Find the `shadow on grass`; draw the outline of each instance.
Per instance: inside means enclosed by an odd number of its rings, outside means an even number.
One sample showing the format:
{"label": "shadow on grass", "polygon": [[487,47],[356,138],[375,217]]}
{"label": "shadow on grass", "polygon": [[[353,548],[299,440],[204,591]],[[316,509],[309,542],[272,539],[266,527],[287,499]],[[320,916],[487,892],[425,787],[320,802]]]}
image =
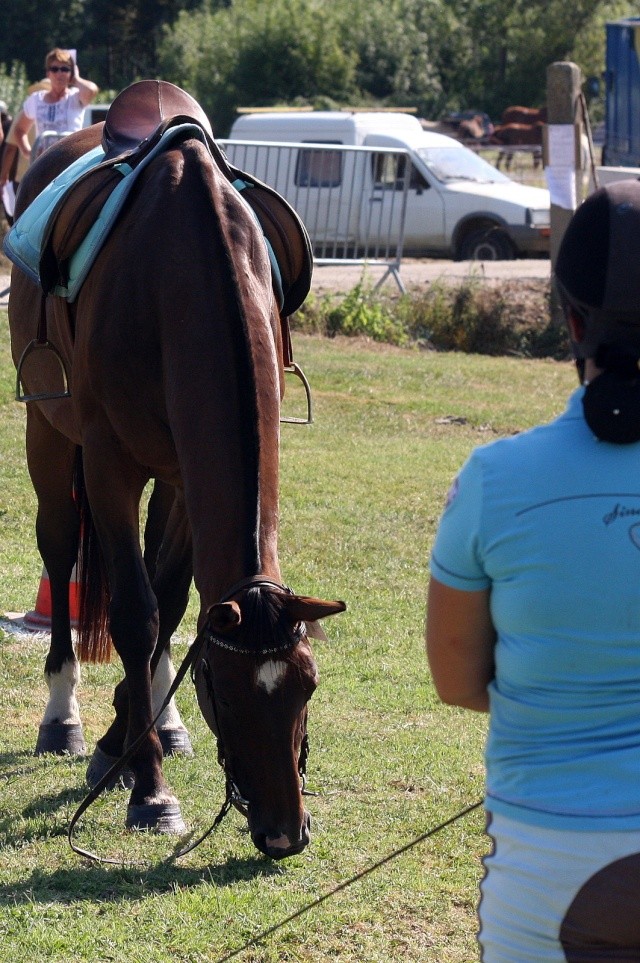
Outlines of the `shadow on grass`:
{"label": "shadow on grass", "polygon": [[[82,755],[73,756],[67,755],[56,756],[52,754],[48,755],[36,756],[33,750],[18,750],[0,753],[0,782],[32,776],[42,773],[45,766],[58,761],[63,762],[65,766],[75,769],[81,767],[86,770],[89,757]],[[50,805],[56,805],[57,796],[42,796],[42,800],[48,800]],[[64,797],[63,802],[68,800],[64,791],[59,795]],[[82,786],[76,791],[82,796]],[[68,799],[74,799],[70,795]]]}
{"label": "shadow on grass", "polygon": [[[265,857],[257,856],[243,859],[229,858],[222,864],[207,864],[197,869],[182,866],[170,856],[145,864],[142,858],[139,864],[108,866],[80,862],[74,867],[48,871],[39,867],[23,878],[6,886],[0,885],[0,906],[54,901],[64,904],[91,900],[119,902],[172,891],[177,887],[197,886],[205,883],[223,887],[244,880],[281,874],[282,870]],[[85,798],[87,791],[83,774],[82,784],[68,787],[52,793],[38,792],[37,797],[25,802],[19,813],[3,814],[0,820],[0,837],[7,844],[16,846],[16,861],[20,858],[20,847],[37,841],[67,836],[68,819],[60,820],[54,813],[72,810]],[[0,782],[37,776],[42,773],[42,757],[36,758],[29,749],[0,753]],[[58,757],[71,766],[86,767],[86,757]],[[174,853],[180,851],[185,841],[176,842]],[[20,832],[15,831],[19,821]]]}
{"label": "shadow on grass", "polygon": [[49,872],[37,867],[22,881],[5,886],[0,885],[0,906],[14,906],[22,904],[46,903],[73,904],[83,901],[94,901],[116,903],[139,900],[143,898],[175,892],[176,888],[196,887],[204,884],[224,887],[242,881],[282,874],[282,869],[263,857],[242,859],[229,859],[222,865],[208,865],[197,869],[164,862],[150,869],[95,866],[59,869]]}
{"label": "shadow on grass", "polygon": [[0,753],[0,781],[31,775],[39,771],[40,767],[34,757],[33,751],[26,750]]}

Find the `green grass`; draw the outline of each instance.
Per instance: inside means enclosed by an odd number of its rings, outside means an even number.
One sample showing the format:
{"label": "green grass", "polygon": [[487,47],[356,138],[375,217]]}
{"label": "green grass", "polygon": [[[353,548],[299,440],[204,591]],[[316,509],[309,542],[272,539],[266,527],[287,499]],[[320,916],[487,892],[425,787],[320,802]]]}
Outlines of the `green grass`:
{"label": "green grass", "polygon": [[[282,443],[281,556],[284,578],[297,592],[347,600],[348,612],[325,623],[331,641],[314,644],[322,681],[311,703],[309,785],[320,794],[308,801],[313,821],[312,847],[281,865],[269,862],[254,851],[239,815],[233,813],[201,847],[177,863],[167,862],[174,844],[170,839],[123,831],[127,794],[118,791],[101,798],[80,823],[77,842],[91,850],[138,864],[130,867],[94,866],[72,854],[65,839],[67,823],[83,796],[85,761],[31,755],[46,695],[42,675],[45,641],[0,632],[1,725],[0,756],[0,963],[28,957],[29,962],[199,963],[218,960],[262,931],[482,796],[485,718],[439,705],[425,665],[422,637],[429,551],[440,510],[452,476],[473,446],[524,428],[561,410],[575,377],[569,364],[393,349],[341,339],[325,340],[297,335],[294,354],[312,382],[316,422],[309,427],[284,426]],[[484,843],[482,813],[477,811],[354,884],[237,958],[248,963],[295,961],[472,963],[476,958],[474,909]],[[14,373],[9,354],[6,312],[0,312],[0,611],[22,611],[33,606],[41,569],[33,537],[34,504],[23,456],[24,411],[13,399]],[[186,822],[197,832],[209,827],[223,799],[223,783],[213,739],[198,713],[190,683],[185,682],[177,697],[197,750],[194,760],[167,759],[166,772],[181,801]],[[120,673],[116,665],[84,668],[81,699],[85,733],[91,745],[109,722],[111,690]],[[193,636],[196,605],[192,602],[181,632]],[[292,382],[288,407],[300,414],[301,400]],[[178,658],[185,653],[184,641],[174,648]]]}

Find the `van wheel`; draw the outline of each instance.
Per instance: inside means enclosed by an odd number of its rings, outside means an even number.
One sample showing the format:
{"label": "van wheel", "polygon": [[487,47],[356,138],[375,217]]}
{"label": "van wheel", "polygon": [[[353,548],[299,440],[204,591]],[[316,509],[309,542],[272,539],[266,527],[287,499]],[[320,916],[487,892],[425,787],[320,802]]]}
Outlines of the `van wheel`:
{"label": "van wheel", "polygon": [[472,231],[463,238],[459,246],[459,260],[511,260],[515,258],[516,254],[514,246],[507,234],[495,225]]}

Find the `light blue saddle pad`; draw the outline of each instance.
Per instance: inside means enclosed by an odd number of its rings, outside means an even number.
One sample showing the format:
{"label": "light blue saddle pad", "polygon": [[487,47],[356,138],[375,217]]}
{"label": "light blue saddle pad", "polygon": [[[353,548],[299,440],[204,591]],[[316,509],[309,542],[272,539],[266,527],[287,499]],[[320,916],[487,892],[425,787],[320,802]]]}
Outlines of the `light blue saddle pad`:
{"label": "light blue saddle pad", "polygon": [[[5,255],[33,281],[41,286],[40,265],[43,249],[49,237],[49,226],[64,201],[65,195],[78,179],[102,163],[106,157],[102,147],[98,146],[80,157],[48,184],[16,221],[6,236],[3,245]],[[197,137],[208,147],[206,135],[200,125],[185,123],[168,128],[153,148],[132,168],[124,161],[108,165],[123,176],[108,197],[97,218],[68,262],[68,282],[46,291],[73,302],[111,229],[122,206],[137,177],[152,159],[179,136]],[[263,234],[270,260],[276,296],[281,306],[283,301],[281,276],[272,246]],[[239,192],[251,185],[238,179],[233,185]],[[255,215],[247,203],[247,208]]]}

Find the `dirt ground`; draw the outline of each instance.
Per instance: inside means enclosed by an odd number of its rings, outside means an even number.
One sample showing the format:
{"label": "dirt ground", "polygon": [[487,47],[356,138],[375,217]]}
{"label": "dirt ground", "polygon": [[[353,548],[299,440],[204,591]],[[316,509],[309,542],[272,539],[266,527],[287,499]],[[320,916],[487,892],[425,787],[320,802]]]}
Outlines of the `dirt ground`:
{"label": "dirt ground", "polygon": [[[495,262],[455,262],[450,260],[430,258],[412,259],[407,258],[401,262],[399,277],[407,290],[434,281],[457,283],[472,278],[491,284],[507,281],[541,281],[547,283],[550,277],[550,261],[545,258],[540,258]],[[345,265],[322,264],[314,267],[312,290],[319,294],[349,290],[363,278],[374,285],[382,280],[385,291],[391,291],[399,288],[392,274],[385,277],[387,271],[386,266],[381,264]]]}

